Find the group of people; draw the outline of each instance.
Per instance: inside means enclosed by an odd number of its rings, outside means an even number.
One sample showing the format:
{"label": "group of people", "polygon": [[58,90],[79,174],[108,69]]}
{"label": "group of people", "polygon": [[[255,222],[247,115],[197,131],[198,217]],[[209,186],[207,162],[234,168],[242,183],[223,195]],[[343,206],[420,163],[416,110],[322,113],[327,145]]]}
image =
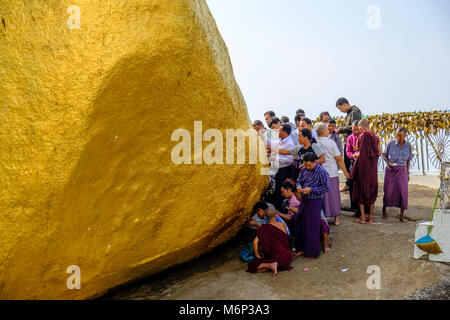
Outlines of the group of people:
{"label": "group of people", "polygon": [[[331,252],[328,245],[329,225],[330,221],[336,226],[341,225],[341,201],[340,192],[348,190],[350,192],[351,208],[355,211],[356,223],[365,224],[373,224],[374,205],[378,194],[378,163],[380,155],[387,164],[384,187],[383,210],[383,218],[387,218],[386,207],[397,207],[401,209],[400,221],[405,222],[404,212],[407,208],[409,172],[412,155],[411,145],[406,141],[407,130],[403,127],[398,127],[395,140],[391,141],[382,154],[380,139],[371,131],[369,121],[362,117],[361,110],[355,106],[351,106],[346,98],[339,98],[335,106],[346,115],[343,125],[338,128],[335,120],[331,118],[329,112],[322,112],[319,117],[320,122],[313,126],[313,121],[307,117],[302,109],[297,110],[293,125],[287,116],[277,118],[273,111],[267,111],[264,115],[267,128],[262,121],[256,120],[252,125],[267,145],[273,192],[273,197],[257,203],[254,208],[254,215],[249,222],[251,227],[258,230],[253,242],[254,259],[249,262],[247,272],[264,272],[270,270],[275,276],[279,270],[289,270],[292,259],[291,250],[295,251],[295,257],[303,256],[307,259],[318,258],[322,240],[324,253]],[[346,187],[340,191],[339,181],[339,168],[346,178]]]}

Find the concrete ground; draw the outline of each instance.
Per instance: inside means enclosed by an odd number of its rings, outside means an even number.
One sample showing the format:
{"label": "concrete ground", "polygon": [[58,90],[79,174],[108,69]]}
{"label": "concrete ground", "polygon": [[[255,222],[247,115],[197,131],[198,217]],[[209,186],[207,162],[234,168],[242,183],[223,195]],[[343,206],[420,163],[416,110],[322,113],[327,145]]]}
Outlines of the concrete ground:
{"label": "concrete ground", "polygon": [[[434,189],[410,185],[410,206],[406,216],[410,221],[401,224],[397,218],[399,209],[390,209],[388,221],[381,219],[382,192],[380,193],[375,212],[375,225],[362,225],[353,223],[352,212],[343,211],[343,224],[337,227],[331,224],[331,239],[332,250],[330,254],[322,254],[319,258],[312,261],[306,261],[302,258],[294,258],[292,264],[293,270],[279,273],[275,278],[270,273],[258,274],[245,273],[246,264],[239,260],[239,251],[250,239],[245,229],[236,238],[195,260],[162,273],[118,289],[103,297],[103,299],[191,299],[195,300],[212,299],[361,299],[449,299],[450,265],[413,259],[415,221],[429,219],[436,194]],[[370,276],[367,272],[368,266],[378,266],[381,271],[381,290],[367,288],[367,281]],[[342,205],[348,208],[348,194],[342,194]]]}

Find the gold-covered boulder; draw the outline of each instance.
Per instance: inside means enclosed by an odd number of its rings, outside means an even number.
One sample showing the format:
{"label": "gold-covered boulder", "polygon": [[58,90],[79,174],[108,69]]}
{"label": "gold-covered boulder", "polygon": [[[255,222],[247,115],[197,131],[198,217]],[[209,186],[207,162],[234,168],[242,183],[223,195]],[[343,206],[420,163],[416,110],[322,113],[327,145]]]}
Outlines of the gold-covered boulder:
{"label": "gold-covered boulder", "polygon": [[247,130],[251,127],[245,103],[234,77],[227,49],[204,0],[76,0],[0,1],[0,299],[80,299],[97,297],[109,289],[195,258],[234,236],[246,220],[254,203],[258,200],[268,181],[259,164],[174,164],[171,152],[177,143],[171,139],[175,129],[183,128],[193,133],[194,121],[201,121],[203,130],[210,128]]}

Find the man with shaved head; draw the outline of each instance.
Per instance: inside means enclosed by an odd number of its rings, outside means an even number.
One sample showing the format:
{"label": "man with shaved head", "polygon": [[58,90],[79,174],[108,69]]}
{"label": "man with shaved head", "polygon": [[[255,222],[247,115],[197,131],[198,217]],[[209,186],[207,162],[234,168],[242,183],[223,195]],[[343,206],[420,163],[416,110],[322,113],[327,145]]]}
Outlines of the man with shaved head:
{"label": "man with shaved head", "polygon": [[381,153],[380,144],[380,140],[370,129],[370,125],[367,119],[363,119],[359,121],[359,128],[361,133],[358,138],[357,146],[358,152],[353,156],[356,160],[351,173],[351,179],[353,179],[353,189],[352,200],[358,203],[361,211],[361,217],[354,222],[366,224],[366,213],[364,207],[369,205],[368,222],[373,224],[373,214],[374,206],[378,193],[378,160]]}
{"label": "man with shaved head", "polygon": [[396,139],[389,142],[382,156],[383,160],[387,163],[385,174],[383,206],[382,212],[385,220],[387,217],[386,207],[396,207],[400,208],[400,221],[405,223],[404,213],[408,205],[408,187],[410,167],[410,163],[413,157],[411,144],[405,140],[407,135],[407,129],[401,126],[397,128],[396,135]]}

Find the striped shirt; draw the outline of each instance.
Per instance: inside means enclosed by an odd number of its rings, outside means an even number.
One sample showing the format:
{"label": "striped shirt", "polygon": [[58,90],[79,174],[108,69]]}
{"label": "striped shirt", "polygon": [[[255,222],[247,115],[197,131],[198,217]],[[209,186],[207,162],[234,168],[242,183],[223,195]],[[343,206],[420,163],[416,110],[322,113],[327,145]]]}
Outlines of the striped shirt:
{"label": "striped shirt", "polygon": [[302,198],[312,200],[318,199],[322,199],[325,193],[329,191],[330,182],[329,180],[329,176],[325,169],[320,165],[316,163],[316,167],[311,171],[310,171],[304,167],[301,171],[299,176],[297,180],[297,186],[303,187],[301,189],[311,188],[310,194],[306,195],[302,195]]}

